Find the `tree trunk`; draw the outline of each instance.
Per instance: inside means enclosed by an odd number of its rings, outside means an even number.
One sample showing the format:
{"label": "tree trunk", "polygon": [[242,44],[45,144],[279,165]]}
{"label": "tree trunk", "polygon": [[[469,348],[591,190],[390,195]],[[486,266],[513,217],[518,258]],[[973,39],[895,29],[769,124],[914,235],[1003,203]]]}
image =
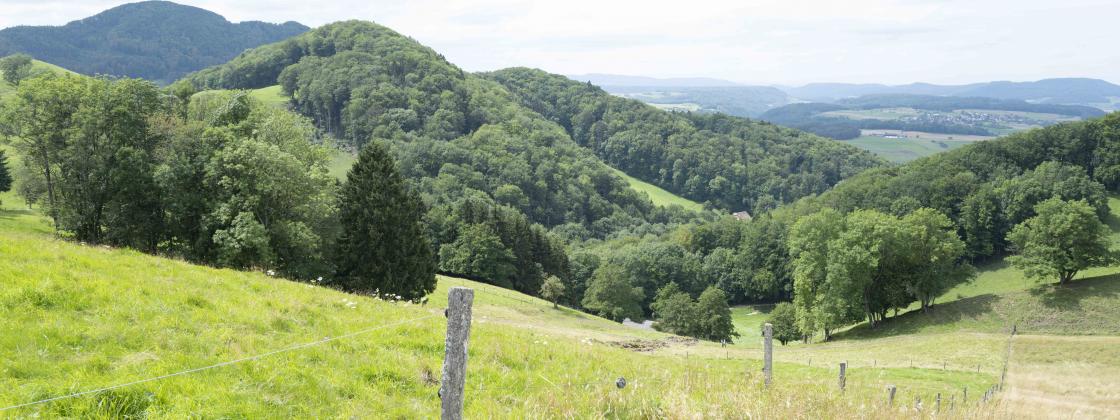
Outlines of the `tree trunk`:
{"label": "tree trunk", "polygon": [[1072,279],[1076,274],[1076,272],[1066,272],[1060,274],[1059,285],[1060,286],[1066,286]]}

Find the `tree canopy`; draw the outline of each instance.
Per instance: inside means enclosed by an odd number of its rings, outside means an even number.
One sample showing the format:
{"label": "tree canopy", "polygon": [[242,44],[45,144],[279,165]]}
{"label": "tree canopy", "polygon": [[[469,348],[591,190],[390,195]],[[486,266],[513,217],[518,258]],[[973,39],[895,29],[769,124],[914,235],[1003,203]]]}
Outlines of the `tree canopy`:
{"label": "tree canopy", "polygon": [[1083,200],[1067,201],[1054,197],[1038,204],[1034,209],[1037,215],[1016,226],[1007,237],[1017,254],[1009,258],[1012,265],[1023,270],[1028,277],[1041,280],[1057,278],[1060,285],[1066,285],[1079,272],[1090,267],[1103,266],[1116,260],[1110,249],[1111,245],[1108,228],[1099,220],[1092,206]]}

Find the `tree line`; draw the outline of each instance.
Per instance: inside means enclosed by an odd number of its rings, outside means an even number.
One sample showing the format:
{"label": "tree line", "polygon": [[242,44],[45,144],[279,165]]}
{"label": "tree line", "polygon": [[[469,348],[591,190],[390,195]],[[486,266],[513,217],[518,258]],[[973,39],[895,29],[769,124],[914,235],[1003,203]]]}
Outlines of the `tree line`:
{"label": "tree line", "polygon": [[265,270],[296,279],[326,278],[327,282],[349,290],[391,293],[416,300],[435,288],[435,265],[421,218],[424,208],[418,194],[408,187],[383,144],[365,147],[343,185],[327,174],[328,150],[309,121],[295,114],[251,101],[245,92],[208,93],[180,99],[143,80],[47,75],[24,80],[2,110],[0,122],[27,170],[21,173],[26,183],[42,190],[20,191],[29,202],[41,205],[59,233],[85,243],[120,246],[216,266]]}

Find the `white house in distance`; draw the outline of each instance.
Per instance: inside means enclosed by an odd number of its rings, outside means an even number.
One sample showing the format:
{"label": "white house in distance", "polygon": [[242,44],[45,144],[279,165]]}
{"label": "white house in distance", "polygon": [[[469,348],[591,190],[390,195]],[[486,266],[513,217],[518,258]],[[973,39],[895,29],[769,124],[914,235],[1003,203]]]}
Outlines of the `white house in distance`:
{"label": "white house in distance", "polygon": [[749,212],[745,211],[739,211],[741,212],[736,212],[732,214],[737,220],[742,221],[748,221],[752,220],[752,217]]}

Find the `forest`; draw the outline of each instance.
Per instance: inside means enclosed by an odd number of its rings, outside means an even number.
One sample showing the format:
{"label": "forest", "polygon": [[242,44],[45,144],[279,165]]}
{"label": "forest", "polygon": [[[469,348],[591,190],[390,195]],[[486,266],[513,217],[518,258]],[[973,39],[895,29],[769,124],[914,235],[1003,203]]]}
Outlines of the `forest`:
{"label": "forest", "polygon": [[205,10],[164,1],[153,1],[127,4],[107,10],[97,15],[62,26],[17,26],[0,30],[0,57],[18,53],[28,54],[38,59],[85,75],[109,75],[142,78],[162,84],[170,83],[193,71],[226,62],[246,49],[281,40],[307,31],[309,27],[293,22],[274,24],[255,21],[232,23],[221,16]]}

